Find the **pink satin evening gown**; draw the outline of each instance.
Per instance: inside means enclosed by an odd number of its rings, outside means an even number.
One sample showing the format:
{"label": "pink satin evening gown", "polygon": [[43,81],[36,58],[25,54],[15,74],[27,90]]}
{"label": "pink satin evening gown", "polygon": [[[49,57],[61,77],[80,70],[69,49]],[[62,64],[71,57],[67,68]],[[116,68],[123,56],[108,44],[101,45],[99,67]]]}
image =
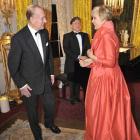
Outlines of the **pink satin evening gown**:
{"label": "pink satin evening gown", "polygon": [[86,123],[85,140],[140,140],[139,134],[136,128],[131,111],[130,95],[125,81],[122,73],[120,68],[118,64],[119,48],[119,42],[114,30],[114,27],[112,21],[106,21],[102,26],[102,27],[97,30],[94,36],[92,43],[92,48],[93,52],[97,57],[97,61],[92,63],[90,66],[91,67],[91,71],[90,75],[86,94],[85,107]]}

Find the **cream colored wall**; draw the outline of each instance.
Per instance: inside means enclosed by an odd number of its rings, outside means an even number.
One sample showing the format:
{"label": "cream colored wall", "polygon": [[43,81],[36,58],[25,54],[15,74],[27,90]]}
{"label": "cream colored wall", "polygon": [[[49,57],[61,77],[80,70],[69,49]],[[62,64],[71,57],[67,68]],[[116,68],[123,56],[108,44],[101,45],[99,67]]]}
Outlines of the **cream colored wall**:
{"label": "cream colored wall", "polygon": [[3,66],[1,62],[0,63],[0,94],[4,93],[5,87],[5,82],[4,77]]}
{"label": "cream colored wall", "polygon": [[[17,29],[16,20],[16,12],[14,12],[12,18],[10,20],[11,25],[12,33],[16,33]],[[0,37],[4,32],[8,31],[7,30],[4,25],[5,21],[4,17],[3,19],[2,16],[1,11],[0,13]]]}

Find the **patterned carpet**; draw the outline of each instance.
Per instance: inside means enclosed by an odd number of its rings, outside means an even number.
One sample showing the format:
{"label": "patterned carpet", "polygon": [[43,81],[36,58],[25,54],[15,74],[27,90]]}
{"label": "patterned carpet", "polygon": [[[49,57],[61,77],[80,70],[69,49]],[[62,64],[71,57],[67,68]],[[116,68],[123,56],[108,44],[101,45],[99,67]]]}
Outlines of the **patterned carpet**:
{"label": "patterned carpet", "polygon": [[[17,120],[16,120],[14,124],[9,128],[7,128],[4,132],[0,134],[0,140],[34,140],[33,136],[29,127],[29,125],[28,121],[24,121],[19,119]],[[55,134],[51,132],[51,131],[47,129],[41,124],[40,124],[42,131],[43,136],[43,140],[83,140],[84,138],[84,130],[74,129],[67,128],[63,128],[61,127],[62,132],[59,134]]]}

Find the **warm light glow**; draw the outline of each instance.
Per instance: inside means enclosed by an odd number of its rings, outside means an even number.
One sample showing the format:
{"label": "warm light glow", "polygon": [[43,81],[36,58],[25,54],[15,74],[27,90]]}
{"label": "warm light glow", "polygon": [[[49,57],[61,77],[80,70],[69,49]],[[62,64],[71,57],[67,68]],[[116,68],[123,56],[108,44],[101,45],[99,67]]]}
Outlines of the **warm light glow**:
{"label": "warm light glow", "polygon": [[12,16],[13,12],[15,8],[15,0],[0,0],[0,10],[2,14],[2,15],[5,19],[5,23],[6,25],[9,29],[11,32],[11,28],[10,25],[11,27],[9,20]]}
{"label": "warm light glow", "polygon": [[14,1],[16,0],[0,0],[0,9],[3,10],[11,10],[9,9],[14,10],[15,8],[15,2]]}
{"label": "warm light glow", "polygon": [[123,11],[124,4],[124,0],[104,0],[104,4],[107,6],[109,6],[112,10],[113,15],[116,16],[120,16],[120,15]]}

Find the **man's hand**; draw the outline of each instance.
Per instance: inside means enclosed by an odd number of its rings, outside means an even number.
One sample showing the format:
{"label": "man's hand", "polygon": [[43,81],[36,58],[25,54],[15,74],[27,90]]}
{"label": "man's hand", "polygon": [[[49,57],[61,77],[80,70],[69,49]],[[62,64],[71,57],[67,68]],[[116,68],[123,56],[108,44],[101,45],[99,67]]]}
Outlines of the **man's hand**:
{"label": "man's hand", "polygon": [[31,95],[30,91],[32,90],[28,84],[27,83],[24,87],[20,88],[21,95],[28,97],[32,96]]}
{"label": "man's hand", "polygon": [[51,75],[51,79],[52,85],[54,84],[55,80],[55,79],[54,75]]}

